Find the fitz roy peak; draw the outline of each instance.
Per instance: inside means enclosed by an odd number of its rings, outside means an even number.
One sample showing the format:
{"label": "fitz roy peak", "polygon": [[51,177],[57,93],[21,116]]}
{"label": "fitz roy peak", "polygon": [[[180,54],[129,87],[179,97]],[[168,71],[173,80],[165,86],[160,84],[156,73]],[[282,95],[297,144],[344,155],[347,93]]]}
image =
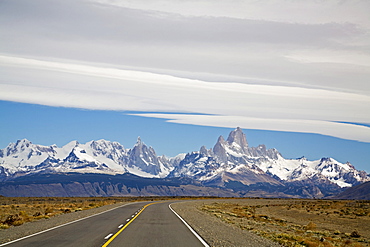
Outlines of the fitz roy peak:
{"label": "fitz roy peak", "polygon": [[[93,141],[83,144],[73,141],[62,147],[36,145],[25,139],[10,144],[4,149],[0,150],[0,181],[10,181],[26,175],[43,174],[66,174],[70,173],[89,174],[131,174],[146,178],[186,178],[206,186],[225,188],[231,189],[241,196],[255,195],[259,196],[270,195],[308,197],[325,197],[341,192],[347,187],[370,181],[370,176],[363,171],[358,171],[348,162],[343,164],[331,158],[324,158],[314,161],[310,161],[303,157],[298,159],[286,159],[275,149],[267,149],[265,145],[254,147],[249,147],[245,134],[239,127],[231,132],[226,140],[221,135],[212,149],[202,146],[199,151],[179,155],[173,158],[161,157],[157,156],[154,149],[145,145],[139,137],[133,148],[125,149],[120,143],[103,140]],[[257,192],[250,194],[252,190]]]}
{"label": "fitz roy peak", "polygon": [[282,183],[270,175],[257,166],[262,162],[266,162],[280,155],[276,150],[266,150],[265,146],[260,146],[256,148],[249,148],[245,135],[239,127],[236,130],[231,132],[227,140],[220,136],[213,148],[208,150],[203,146],[199,152],[193,152],[187,155],[171,173],[170,176],[184,176],[196,179],[210,185],[223,186],[225,182],[233,181],[237,181],[247,185],[259,183],[267,183],[279,185]]}

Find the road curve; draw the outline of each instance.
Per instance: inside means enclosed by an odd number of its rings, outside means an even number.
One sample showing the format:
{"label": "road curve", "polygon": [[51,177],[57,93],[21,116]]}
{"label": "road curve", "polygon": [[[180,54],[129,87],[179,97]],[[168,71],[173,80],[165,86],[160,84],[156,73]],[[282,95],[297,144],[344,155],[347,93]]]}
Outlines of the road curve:
{"label": "road curve", "polygon": [[161,203],[153,204],[149,206],[125,229],[106,246],[111,247],[126,246],[145,247],[149,246],[154,247],[172,246],[183,247],[200,247],[205,246],[178,217],[171,210],[168,205],[173,202],[165,202]]}
{"label": "road curve", "polygon": [[169,208],[170,201],[166,201],[148,205],[152,202],[143,202],[131,203],[107,212],[97,215],[38,234],[0,246],[19,247],[34,247],[52,246],[57,247],[76,246],[80,247],[107,246],[111,247],[118,246],[177,246],[181,247],[190,246],[205,246],[200,241]]}

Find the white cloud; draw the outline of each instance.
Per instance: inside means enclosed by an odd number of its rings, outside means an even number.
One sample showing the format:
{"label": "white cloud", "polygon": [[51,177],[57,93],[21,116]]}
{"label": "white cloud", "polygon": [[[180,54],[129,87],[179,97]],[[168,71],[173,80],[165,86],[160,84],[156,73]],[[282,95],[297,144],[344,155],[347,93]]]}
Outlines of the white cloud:
{"label": "white cloud", "polygon": [[228,127],[239,126],[245,128],[318,133],[354,140],[369,141],[370,128],[362,126],[333,122],[357,122],[370,123],[370,96],[358,94],[328,90],[297,87],[262,85],[255,85],[231,82],[209,82],[147,72],[58,62],[54,62],[4,56],[0,56],[0,62],[3,66],[4,70],[3,76],[0,80],[0,99],[5,100],[58,106],[108,110],[178,112],[212,114],[218,116],[200,115],[145,114],[141,116],[175,119],[173,121],[180,123]]}
{"label": "white cloud", "polygon": [[321,63],[342,64],[357,65],[361,66],[365,66],[370,68],[370,63],[369,56],[365,54],[353,52],[346,51],[330,50],[318,50],[314,51],[300,50],[302,51],[297,51],[291,54],[286,56],[289,59],[300,62],[305,63]]}
{"label": "white cloud", "polygon": [[[212,81],[232,77],[239,77],[241,82],[262,84],[267,81],[272,81],[278,85],[300,85],[306,88],[332,88],[340,90],[360,93],[365,92],[370,93],[370,72],[361,67],[363,61],[370,60],[369,47],[369,28],[356,19],[367,20],[366,1],[298,1],[247,1],[235,1],[231,4],[226,1],[103,1],[105,5],[94,4],[88,1],[73,1],[25,0],[3,0],[0,9],[0,19],[1,53],[15,56],[40,58],[45,60],[62,59],[82,61],[84,63],[107,63],[117,67],[134,67],[155,72],[167,70],[174,74],[198,79],[199,74],[212,76],[201,78]],[[311,60],[310,64],[300,62]],[[338,54],[346,54],[338,59]],[[242,13],[248,14],[241,18]]]}
{"label": "white cloud", "polygon": [[256,118],[244,116],[227,116],[180,114],[159,114],[146,113],[142,114],[131,114],[137,116],[158,118],[167,119],[168,122],[197,125],[235,128],[235,124],[238,123],[241,128],[249,129],[268,130],[292,132],[311,133],[326,135],[340,138],[366,142],[370,142],[370,128],[365,126],[317,120],[297,119],[283,119],[261,118]]}
{"label": "white cloud", "polygon": [[115,1],[109,0],[83,1],[17,0],[2,0],[0,4],[0,62],[0,99],[5,100],[48,105],[92,109],[155,112],[173,112],[198,113],[202,115],[144,115],[153,117],[170,118],[182,123],[205,125],[319,133],[348,139],[368,141],[369,127],[334,122],[370,123],[370,102],[369,37],[370,25],[368,17],[369,1],[289,1],[272,0],[268,1],[201,1]]}
{"label": "white cloud", "polygon": [[370,7],[368,0],[344,0],[308,1],[274,0],[263,1],[247,0],[235,0],[231,2],[222,0],[200,0],[196,1],[170,0],[155,0],[151,1],[141,0],[132,1],[112,0],[91,0],[91,2],[97,2],[106,5],[110,5],[128,8],[174,13],[186,16],[198,16],[229,17],[243,19],[265,20],[281,22],[300,23],[313,23],[315,24],[337,22],[341,23],[347,22],[368,25],[368,10]]}

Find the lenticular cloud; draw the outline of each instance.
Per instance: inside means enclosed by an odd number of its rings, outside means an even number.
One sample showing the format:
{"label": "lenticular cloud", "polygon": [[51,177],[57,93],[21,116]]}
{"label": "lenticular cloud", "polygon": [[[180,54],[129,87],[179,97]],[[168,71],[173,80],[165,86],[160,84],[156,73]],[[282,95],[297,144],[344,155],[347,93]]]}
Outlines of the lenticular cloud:
{"label": "lenticular cloud", "polygon": [[[47,105],[91,109],[127,111],[136,111],[145,112],[141,116],[167,119],[172,122],[199,125],[223,127],[233,127],[238,126],[248,129],[257,129],[314,133],[338,137],[346,139],[370,142],[370,128],[348,123],[370,123],[370,96],[347,92],[341,92],[329,89],[320,89],[299,87],[263,85],[229,82],[215,82],[182,78],[170,75],[148,72],[137,69],[127,70],[93,64],[88,64],[30,59],[6,56],[0,56],[0,62],[5,70],[4,76],[0,80],[0,99],[4,100]],[[168,114],[152,114],[147,112],[168,112]],[[188,114],[169,114],[172,112],[182,112]]]}

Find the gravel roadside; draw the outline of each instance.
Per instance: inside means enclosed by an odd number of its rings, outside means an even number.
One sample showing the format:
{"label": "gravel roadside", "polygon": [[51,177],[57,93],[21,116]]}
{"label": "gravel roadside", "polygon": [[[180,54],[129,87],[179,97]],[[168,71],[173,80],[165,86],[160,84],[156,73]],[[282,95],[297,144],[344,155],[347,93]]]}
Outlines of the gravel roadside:
{"label": "gravel roadside", "polygon": [[[175,203],[170,206],[211,246],[224,247],[232,247],[236,246],[241,247],[243,246],[248,247],[270,247],[280,246],[280,245],[269,240],[265,239],[247,231],[226,223],[199,210],[198,207],[202,206],[205,202],[204,200],[192,201]],[[221,200],[215,200],[209,199],[206,203],[219,202]]]}

